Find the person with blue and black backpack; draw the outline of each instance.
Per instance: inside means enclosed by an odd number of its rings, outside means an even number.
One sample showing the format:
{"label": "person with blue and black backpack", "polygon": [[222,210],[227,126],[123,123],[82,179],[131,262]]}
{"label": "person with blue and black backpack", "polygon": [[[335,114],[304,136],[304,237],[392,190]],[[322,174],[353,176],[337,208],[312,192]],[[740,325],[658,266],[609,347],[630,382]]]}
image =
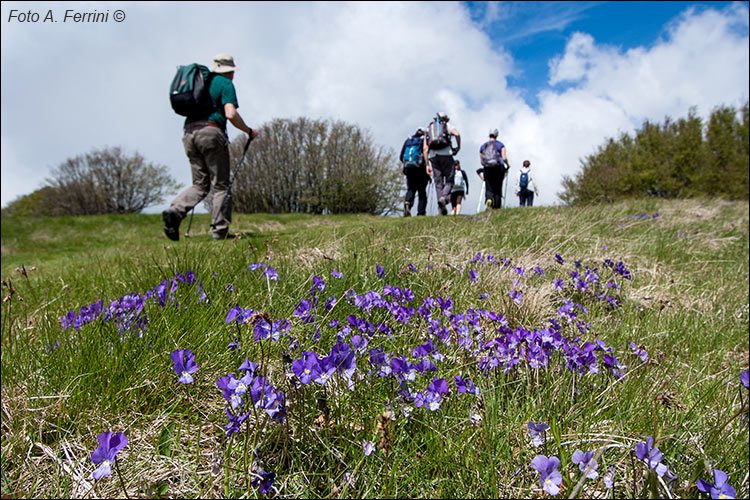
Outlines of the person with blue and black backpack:
{"label": "person with blue and black backpack", "polygon": [[404,204],[404,217],[409,217],[411,214],[411,209],[414,204],[415,196],[418,195],[417,216],[426,216],[427,196],[426,187],[431,180],[426,171],[426,164],[423,152],[423,137],[426,131],[420,126],[415,133],[415,134],[406,139],[402,147],[399,159],[403,166],[403,173],[406,177],[406,192]]}
{"label": "person with blue and black backpack", "polygon": [[516,180],[515,194],[519,199],[520,206],[533,206],[534,195],[538,195],[538,190],[531,176],[530,169],[530,160],[525,160]]}

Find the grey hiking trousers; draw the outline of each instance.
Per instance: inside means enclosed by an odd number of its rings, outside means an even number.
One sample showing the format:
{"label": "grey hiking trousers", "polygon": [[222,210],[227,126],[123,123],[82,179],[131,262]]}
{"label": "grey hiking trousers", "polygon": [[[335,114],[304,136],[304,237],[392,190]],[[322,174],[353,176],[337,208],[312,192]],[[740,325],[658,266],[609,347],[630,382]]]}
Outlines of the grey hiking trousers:
{"label": "grey hiking trousers", "polygon": [[214,237],[222,238],[226,236],[231,220],[232,208],[229,203],[219,212],[228,187],[230,172],[229,142],[227,136],[219,128],[211,126],[205,126],[195,129],[186,128],[183,138],[183,145],[191,166],[192,180],[192,185],[184,190],[175,198],[170,207],[183,219],[190,210],[208,195],[209,191],[213,191],[213,197],[211,201],[212,211],[212,231]]}
{"label": "grey hiking trousers", "polygon": [[438,202],[442,197],[447,205],[450,200],[450,196],[455,178],[455,172],[454,159],[452,155],[437,155],[430,159],[433,172],[433,181],[435,186]]}

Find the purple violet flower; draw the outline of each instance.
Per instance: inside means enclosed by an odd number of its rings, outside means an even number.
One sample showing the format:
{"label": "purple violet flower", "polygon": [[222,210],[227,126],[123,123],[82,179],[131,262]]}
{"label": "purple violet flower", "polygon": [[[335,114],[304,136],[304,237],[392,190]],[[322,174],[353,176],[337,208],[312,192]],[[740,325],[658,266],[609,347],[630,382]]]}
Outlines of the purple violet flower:
{"label": "purple violet flower", "polygon": [[610,467],[604,475],[602,479],[603,479],[605,486],[605,488],[610,489],[612,489],[614,485],[614,481],[615,471],[614,467]]}
{"label": "purple violet flower", "polygon": [[545,441],[545,433],[550,427],[545,423],[536,424],[532,421],[528,421],[527,428],[529,429],[532,441],[532,445],[536,447],[540,447]]}
{"label": "purple violet flower", "polygon": [[663,477],[667,471],[667,467],[663,464],[661,464],[662,454],[659,449],[653,446],[654,442],[653,437],[649,436],[645,442],[641,442],[636,445],[635,450],[636,457],[645,463],[650,469],[654,469],[659,477]]}
{"label": "purple violet flower", "polygon": [[705,493],[709,493],[712,499],[732,499],[736,498],[736,492],[734,488],[727,483],[728,475],[724,472],[715,468],[713,472],[714,478],[714,484],[710,483],[702,479],[697,479],[697,486],[699,490]]}
{"label": "purple violet flower", "polygon": [[111,475],[111,465],[114,461],[117,455],[128,443],[127,437],[121,432],[114,433],[110,432],[98,434],[97,438],[99,445],[91,455],[91,459],[94,464],[99,465],[93,472],[94,479],[98,481],[104,476]]}
{"label": "purple violet flower", "polygon": [[196,372],[198,368],[198,366],[195,361],[195,356],[189,348],[184,350],[176,350],[171,353],[170,357],[174,364],[174,372],[179,375],[179,383],[188,384],[193,382],[192,374]]}
{"label": "purple violet flower", "polygon": [[742,384],[745,388],[750,388],[750,370],[747,370],[747,369],[740,373],[739,377]]}
{"label": "purple violet flower", "polygon": [[278,274],[277,270],[270,266],[268,266],[264,269],[263,274],[265,274],[270,281],[277,281],[278,279]]}
{"label": "purple violet flower", "polygon": [[318,357],[316,353],[303,351],[302,353],[302,357],[292,363],[292,368],[294,373],[299,379],[302,384],[308,384],[315,378],[320,377],[321,370],[318,361]]}
{"label": "purple violet flower", "polygon": [[594,452],[590,451],[584,452],[578,449],[576,449],[573,454],[572,458],[572,462],[578,465],[581,472],[589,479],[595,479],[598,475],[597,469],[598,465],[597,461],[593,458]]}
{"label": "purple violet flower", "polygon": [[375,448],[374,444],[370,441],[364,441],[363,443],[363,447],[365,456],[369,457],[375,450]]}
{"label": "purple violet flower", "polygon": [[275,473],[269,472],[263,472],[259,474],[255,474],[255,478],[251,481],[251,485],[258,488],[259,493],[263,495],[267,495],[271,491],[276,477]]}
{"label": "purple violet flower", "polygon": [[562,474],[557,470],[560,464],[559,460],[556,456],[547,457],[544,455],[538,455],[531,461],[531,466],[540,473],[540,480],[543,490],[553,496],[557,495],[561,489],[559,487],[562,482]]}

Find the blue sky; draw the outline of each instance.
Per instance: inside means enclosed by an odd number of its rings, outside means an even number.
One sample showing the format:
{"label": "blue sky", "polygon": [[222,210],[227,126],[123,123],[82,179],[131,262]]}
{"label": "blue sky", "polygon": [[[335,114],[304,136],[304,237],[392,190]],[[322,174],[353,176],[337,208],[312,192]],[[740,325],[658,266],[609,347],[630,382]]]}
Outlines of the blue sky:
{"label": "blue sky", "polygon": [[537,92],[548,87],[549,61],[564,50],[567,40],[572,33],[578,31],[590,34],[600,43],[617,47],[622,51],[639,46],[651,47],[667,35],[667,29],[680,14],[692,9],[696,12],[701,12],[708,8],[721,9],[733,2],[634,1],[592,2],[565,1],[561,2],[517,1],[509,2],[471,2],[466,2],[472,20],[477,23],[497,47],[511,53],[515,61],[514,72],[508,76],[509,84],[520,89],[526,102],[534,108],[538,108]]}
{"label": "blue sky", "polygon": [[[563,176],[575,176],[583,159],[609,138],[635,131],[646,119],[656,123],[685,116],[692,107],[703,118],[719,105],[742,106],[748,99],[750,66],[747,2],[154,2],[2,2],[0,18],[2,99],[1,205],[41,187],[53,166],[97,148],[116,146],[168,168],[169,173],[184,186],[190,183],[189,167],[181,144],[181,119],[169,107],[167,90],[177,65],[200,62],[209,66],[215,53],[230,53],[240,67],[234,79],[243,118],[253,129],[276,118],[304,117],[343,120],[369,130],[377,143],[393,151],[395,161],[405,138],[441,111],[447,112],[462,137],[461,163],[468,172],[472,188],[463,211],[468,214],[479,202],[478,151],[490,129],[498,128],[510,160],[513,179],[523,161],[529,159],[540,193],[534,204],[557,205]],[[125,21],[100,23],[22,23],[9,21],[10,9],[52,11],[61,17],[65,9],[84,10],[123,10]],[[168,206],[170,199],[145,211],[156,212]],[[239,138],[239,132],[230,127],[230,139]],[[434,198],[428,213],[435,213]]]}

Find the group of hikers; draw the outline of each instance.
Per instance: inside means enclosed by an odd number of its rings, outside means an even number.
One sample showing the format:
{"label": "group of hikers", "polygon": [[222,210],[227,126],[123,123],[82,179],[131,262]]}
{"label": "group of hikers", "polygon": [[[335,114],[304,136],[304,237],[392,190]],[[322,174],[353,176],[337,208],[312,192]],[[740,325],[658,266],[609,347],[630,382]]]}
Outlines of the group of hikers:
{"label": "group of hikers", "polygon": [[[183,190],[162,213],[165,236],[174,241],[179,240],[181,222],[192,209],[212,191],[212,229],[213,240],[232,239],[235,235],[229,232],[232,211],[229,142],[226,130],[227,122],[248,135],[245,151],[251,140],[258,136],[258,131],[249,127],[237,111],[239,105],[233,81],[237,67],[232,56],[225,54],[217,54],[210,69],[196,63],[179,67],[170,89],[170,101],[175,112],[186,117],[184,122],[182,142],[191,167],[192,185]],[[426,189],[429,182],[434,182],[440,215],[448,215],[447,205],[452,205],[452,215],[460,215],[462,202],[469,193],[469,181],[458,160],[453,159],[461,148],[461,137],[457,130],[449,126],[449,117],[441,111],[426,129],[421,127],[404,144],[400,156],[407,182],[407,188],[404,206],[404,216],[410,216],[416,193],[419,197],[417,215],[426,215],[427,200]],[[489,132],[489,139],[480,149],[480,160],[482,167],[477,172],[485,185],[487,208],[498,209],[502,207],[501,186],[509,168],[505,147],[497,138],[499,132],[495,129]],[[529,172],[530,162],[526,160],[516,183],[516,193],[522,206],[531,206],[537,190]],[[452,144],[452,137],[456,138],[456,148]]]}
{"label": "group of hikers", "polygon": [[[402,147],[399,159],[403,166],[403,173],[406,177],[406,189],[403,216],[409,217],[417,197],[417,216],[426,215],[427,201],[427,187],[430,182],[434,183],[439,214],[448,215],[448,204],[452,206],[451,215],[460,215],[462,202],[469,193],[469,180],[459,161],[455,157],[461,147],[461,137],[458,131],[449,125],[449,116],[440,111],[427,128],[419,127],[414,134],[407,138]],[[485,205],[488,210],[502,208],[502,186],[510,167],[507,157],[505,145],[498,140],[498,129],[489,130],[489,140],[482,145],[479,150],[480,168],[476,171],[485,188]],[[533,200],[538,191],[530,172],[530,161],[525,159],[515,181],[515,193],[519,200],[520,206],[533,206]],[[454,136],[456,141],[456,146],[451,142]]]}

